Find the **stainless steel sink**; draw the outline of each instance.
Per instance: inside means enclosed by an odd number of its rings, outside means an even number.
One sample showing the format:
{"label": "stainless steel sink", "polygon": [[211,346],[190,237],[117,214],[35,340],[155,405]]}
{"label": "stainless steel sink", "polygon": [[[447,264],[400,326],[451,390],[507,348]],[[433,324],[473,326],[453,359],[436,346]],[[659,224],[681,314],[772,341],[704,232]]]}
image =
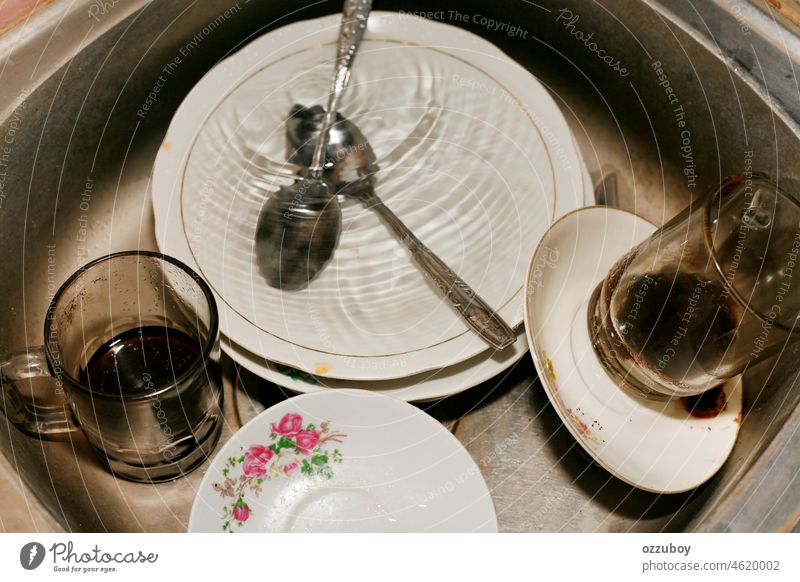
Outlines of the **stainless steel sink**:
{"label": "stainless steel sink", "polygon": [[[103,253],[134,247],[154,249],[152,210],[145,191],[153,159],[173,112],[194,83],[215,63],[260,34],[289,22],[339,11],[338,2],[314,3],[256,0],[234,4],[219,0],[191,2],[129,0],[123,3],[55,3],[0,40],[0,95],[2,103],[0,134],[0,242],[4,251],[0,293],[0,352],[41,343],[43,319],[51,292],[79,265]],[[376,3],[378,9],[430,12],[432,16],[489,38],[545,82],[569,120],[591,172],[612,168],[618,173],[620,204],[660,224],[727,174],[744,170],[745,158],[752,151],[753,167],[774,175],[788,190],[799,191],[800,102],[792,70],[798,40],[746,4],[710,1],[697,6],[649,1],[485,2],[466,0],[457,5],[429,1]],[[748,371],[740,438],[728,463],[714,479],[691,494],[659,496],[632,489],[584,457],[551,408],[527,356],[506,374],[460,396],[425,406],[459,437],[477,461],[492,492],[502,531],[688,530],[705,531],[792,530],[800,519],[800,415],[798,381],[798,345],[777,359]],[[144,485],[114,479],[99,463],[83,438],[41,441],[21,434],[0,419],[0,447],[34,493],[66,529],[76,531],[183,531],[203,469],[170,484]],[[287,396],[281,389],[236,370],[227,362],[227,434],[265,406]],[[166,79],[154,102],[147,98],[161,75]],[[166,74],[163,68],[177,57],[181,63]],[[487,26],[488,18],[509,26]]]}

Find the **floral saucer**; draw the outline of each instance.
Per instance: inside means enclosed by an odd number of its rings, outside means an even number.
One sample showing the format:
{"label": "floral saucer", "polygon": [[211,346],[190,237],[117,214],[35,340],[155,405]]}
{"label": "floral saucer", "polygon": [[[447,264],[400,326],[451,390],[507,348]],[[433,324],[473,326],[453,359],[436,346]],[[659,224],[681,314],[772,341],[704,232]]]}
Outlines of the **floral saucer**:
{"label": "floral saucer", "polygon": [[552,225],[542,239],[531,261],[527,277],[525,305],[525,324],[532,356],[548,397],[565,425],[580,444],[598,463],[623,481],[642,489],[659,493],[677,493],[695,488],[713,476],[728,458],[738,434],[742,408],[742,392],[740,379],[730,380],[713,394],[707,393],[700,400],[677,399],[666,401],[649,401],[623,390],[607,375],[594,352],[588,328],[587,307],[592,292],[619,258],[655,231],[655,226],[630,213],[607,207],[587,207],[568,214]]}
{"label": "floral saucer", "polygon": [[220,450],[204,477],[194,502],[188,528],[190,532],[497,532],[496,516],[490,494],[476,464],[457,439],[432,417],[413,406],[390,397],[363,390],[330,390],[293,397],[267,410],[240,429]]}

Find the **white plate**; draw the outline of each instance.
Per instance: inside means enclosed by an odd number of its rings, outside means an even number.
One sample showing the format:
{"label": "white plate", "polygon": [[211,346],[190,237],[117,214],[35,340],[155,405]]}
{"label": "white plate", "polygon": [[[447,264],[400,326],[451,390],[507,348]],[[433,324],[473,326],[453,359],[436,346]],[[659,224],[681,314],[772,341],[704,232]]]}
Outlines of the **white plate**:
{"label": "white plate", "polygon": [[[332,16],[284,27],[258,39],[208,73],[189,94],[173,120],[154,166],[152,187],[159,248],[196,268],[214,289],[220,307],[222,332],[248,351],[323,376],[358,380],[393,379],[459,363],[484,351],[487,345],[470,331],[425,280],[374,214],[354,204],[344,204],[344,232],[334,260],[306,291],[285,294],[269,288],[259,275],[252,247],[255,223],[265,190],[274,189],[279,179],[265,180],[264,167],[283,172],[283,117],[292,102],[321,103],[326,95],[339,17]],[[551,219],[582,205],[584,168],[565,121],[549,94],[535,78],[479,36],[439,23],[380,12],[373,13],[342,111],[368,134],[382,166],[377,190],[410,227],[514,326],[522,321],[522,290],[527,260]]]}
{"label": "white plate", "polygon": [[[487,350],[469,359],[451,366],[401,378],[373,381],[348,380],[322,377],[280,364],[248,351],[224,336],[220,337],[222,349],[237,363],[252,373],[272,383],[299,393],[305,393],[328,389],[363,389],[377,391],[408,402],[424,402],[452,396],[497,376],[517,362],[528,350],[524,326],[519,326],[516,343],[501,352]],[[594,199],[593,191],[590,186],[585,192],[585,204],[592,204]],[[591,180],[587,170],[583,184],[591,186]]]}
{"label": "white plate", "polygon": [[[438,369],[411,376],[377,381],[346,380],[322,377],[280,364],[248,351],[224,336],[220,337],[222,348],[234,361],[252,373],[272,383],[299,393],[305,393],[328,389],[363,389],[377,391],[408,402],[424,402],[452,396],[497,376],[517,362],[528,350],[524,327],[519,325],[516,343],[501,352],[487,350],[467,360],[446,368]],[[585,193],[585,204],[593,204],[594,196],[592,188],[588,188]],[[591,186],[588,170],[583,183]]]}
{"label": "white plate", "polygon": [[520,326],[515,344],[499,352],[487,350],[467,360],[446,368],[434,370],[411,376],[381,381],[365,381],[324,378],[270,361],[232,343],[225,337],[221,338],[223,349],[239,364],[249,371],[270,382],[299,393],[315,392],[327,389],[363,389],[378,392],[409,402],[419,402],[439,399],[459,393],[497,376],[518,361],[528,350],[523,326]]}
{"label": "white plate", "polygon": [[695,488],[713,476],[729,456],[738,433],[742,407],[742,389],[738,379],[727,382],[723,388],[727,401],[725,409],[713,418],[698,418],[690,414],[681,400],[654,402],[637,397],[618,387],[604,371],[591,344],[586,311],[590,294],[620,257],[655,231],[655,226],[630,213],[606,207],[590,207],[573,212],[554,224],[544,236],[531,261],[528,276],[525,317],[529,345],[540,377],[553,406],[574,437],[599,464],[624,481],[639,488],[658,493],[677,493]]}
{"label": "white plate", "polygon": [[357,390],[334,390],[294,397],[270,408],[244,426],[222,447],[203,479],[193,505],[189,526],[189,532],[497,532],[496,516],[490,494],[476,464],[457,439],[437,421],[414,406],[383,395]]}
{"label": "white plate", "polygon": [[[377,381],[346,380],[319,376],[277,363],[242,348],[224,336],[220,337],[222,348],[234,361],[252,373],[272,383],[299,393],[305,393],[328,389],[363,389],[377,391],[408,402],[423,402],[452,396],[497,376],[517,362],[528,350],[524,326],[519,326],[516,343],[501,352],[487,350],[469,359],[446,368],[438,369],[411,376]],[[591,205],[595,199],[587,169],[584,176],[585,192],[584,204]]]}

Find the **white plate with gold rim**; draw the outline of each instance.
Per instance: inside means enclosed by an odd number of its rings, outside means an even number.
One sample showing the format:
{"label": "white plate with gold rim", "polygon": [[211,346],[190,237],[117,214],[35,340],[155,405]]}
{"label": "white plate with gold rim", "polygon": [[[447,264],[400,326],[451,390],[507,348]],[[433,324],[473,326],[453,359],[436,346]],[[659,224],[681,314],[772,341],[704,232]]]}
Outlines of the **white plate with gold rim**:
{"label": "white plate with gold rim", "polygon": [[[487,348],[425,280],[376,215],[347,200],[343,206],[343,233],[333,261],[305,291],[288,293],[269,288],[258,272],[253,245],[256,221],[266,193],[288,178],[283,131],[285,116],[293,103],[323,103],[327,94],[339,15],[293,24],[264,35],[212,69],[189,94],[173,119],[155,164],[151,186],[160,250],[187,262],[207,280],[218,299],[222,332],[248,351],[306,371],[326,369],[325,377],[361,380],[391,379],[458,364]],[[456,27],[393,13],[376,12],[372,14],[341,111],[368,135],[382,167],[376,188],[386,204],[514,327],[521,323],[523,287],[528,258],[552,219],[582,205],[584,166],[563,116],[541,83],[486,40]]]}
{"label": "white plate with gold rim", "polygon": [[[517,332],[517,341],[509,347],[499,352],[489,349],[473,357],[448,367],[431,370],[415,375],[384,380],[362,381],[331,378],[304,371],[271,361],[267,358],[248,351],[226,337],[221,337],[221,348],[237,363],[250,372],[270,382],[298,393],[305,393],[328,389],[363,389],[375,391],[409,402],[424,402],[452,396],[498,376],[518,361],[528,350],[524,327],[520,325]],[[590,187],[592,183],[587,170],[584,178],[585,190],[585,205],[593,204],[594,192]]]}
{"label": "white plate with gold rim", "polygon": [[679,493],[695,488],[713,476],[728,458],[738,435],[742,409],[742,387],[738,378],[722,385],[720,410],[705,418],[690,413],[685,400],[648,401],[618,387],[603,369],[592,347],[586,310],[591,293],[618,259],[656,230],[652,224],[628,212],[606,207],[589,207],[572,212],[553,224],[541,241],[530,263],[525,305],[525,325],[532,356],[548,397],[565,425],[579,443],[599,464],[624,481],[641,489],[659,493]]}
{"label": "white plate with gold rim", "polygon": [[387,396],[363,390],[334,390],[298,396],[269,408],[239,430],[220,450],[207,471],[196,494],[189,521],[189,532],[497,532],[497,523],[492,499],[477,465],[458,440],[437,421],[414,406]]}
{"label": "white plate with gold rim", "polygon": [[252,373],[268,381],[298,393],[316,392],[327,389],[361,389],[375,391],[409,402],[419,402],[439,399],[459,393],[497,376],[521,359],[528,350],[524,329],[520,326],[517,333],[517,341],[503,351],[486,350],[469,359],[445,368],[432,370],[411,376],[377,381],[364,381],[327,378],[276,363],[252,353],[232,343],[225,336],[221,338],[222,347],[234,361]]}
{"label": "white plate with gold rim", "polygon": [[[469,359],[445,368],[436,369],[410,376],[383,380],[365,381],[331,378],[304,371],[271,361],[267,358],[248,351],[226,337],[221,337],[221,348],[237,363],[250,372],[270,382],[298,393],[305,393],[328,389],[361,389],[377,391],[408,402],[424,402],[452,396],[498,376],[522,358],[528,351],[524,327],[520,325],[517,332],[517,341],[509,347],[499,352],[489,349]],[[593,203],[594,192],[590,188],[585,191],[585,202],[588,206]],[[587,171],[584,182],[587,186],[592,184]]]}

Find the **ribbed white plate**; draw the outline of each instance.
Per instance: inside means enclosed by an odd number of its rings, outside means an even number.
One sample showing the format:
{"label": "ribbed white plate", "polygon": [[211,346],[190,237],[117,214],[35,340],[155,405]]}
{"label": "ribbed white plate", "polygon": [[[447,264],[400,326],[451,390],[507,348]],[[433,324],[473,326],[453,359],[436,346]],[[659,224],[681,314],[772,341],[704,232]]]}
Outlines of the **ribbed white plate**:
{"label": "ribbed white plate", "polygon": [[[377,381],[362,381],[320,377],[280,364],[248,351],[224,336],[220,339],[222,348],[236,362],[250,372],[268,381],[298,393],[314,392],[327,389],[362,389],[376,391],[409,402],[420,402],[440,399],[457,394],[499,375],[518,361],[528,350],[523,326],[519,326],[516,343],[502,351],[486,350],[475,356],[446,368],[431,370],[410,376]],[[595,196],[590,187],[585,190],[585,205],[591,205]],[[591,180],[587,170],[584,183],[591,187]]]}
{"label": "ribbed white plate", "polygon": [[[257,215],[267,195],[286,179],[283,119],[293,103],[325,103],[339,19],[338,15],[291,25],[261,37],[208,73],[182,104],[170,127],[154,168],[152,191],[160,249],[189,263],[208,281],[219,300],[222,332],[248,351],[324,377],[363,380],[392,379],[457,364],[486,350],[486,344],[472,333],[420,273],[375,214],[348,200],[343,205],[343,233],[333,261],[306,290],[288,293],[269,288],[258,271],[253,245]],[[513,327],[522,321],[522,292],[528,258],[551,220],[581,205],[584,193],[583,166],[563,117],[542,85],[488,42],[455,27],[391,13],[373,13],[341,112],[359,125],[370,140],[379,160],[378,193],[414,232],[480,293]]]}

